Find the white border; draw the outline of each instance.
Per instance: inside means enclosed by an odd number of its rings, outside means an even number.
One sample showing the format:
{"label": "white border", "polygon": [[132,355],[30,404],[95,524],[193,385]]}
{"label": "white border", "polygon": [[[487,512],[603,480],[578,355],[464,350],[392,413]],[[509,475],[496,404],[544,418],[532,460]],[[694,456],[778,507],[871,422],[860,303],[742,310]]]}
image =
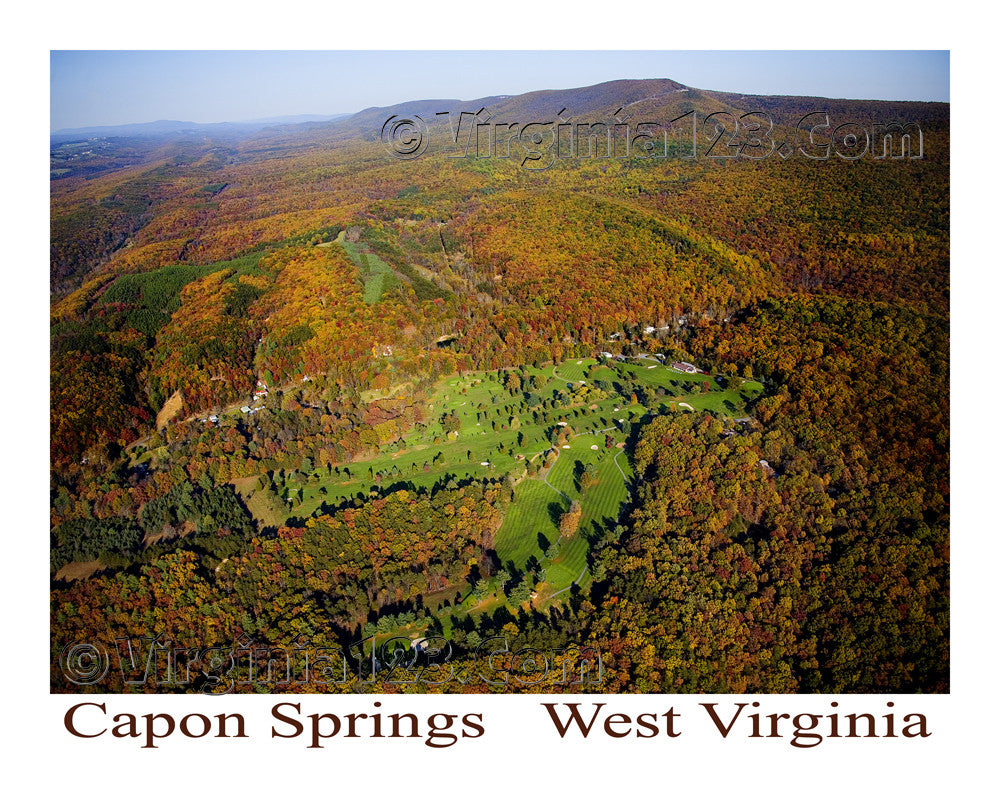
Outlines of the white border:
{"label": "white border", "polygon": [[[995,646],[989,617],[996,549],[994,453],[992,307],[996,292],[992,187],[992,50],[984,20],[961,15],[956,5],[925,12],[912,4],[850,9],[740,3],[677,7],[558,7],[378,5],[350,8],[289,3],[256,8],[187,2],[148,7],[119,2],[28,10],[29,24],[16,30],[17,48],[3,54],[9,91],[4,151],[13,176],[4,195],[8,221],[8,304],[3,316],[6,377],[3,420],[7,423],[8,564],[4,603],[12,652],[2,661],[8,694],[3,722],[8,765],[38,788],[53,786],[86,798],[133,790],[155,798],[190,790],[359,792],[381,793],[384,786],[456,796],[504,796],[515,793],[597,796],[638,789],[668,795],[768,797],[905,795],[914,797],[967,796],[963,789],[996,785],[986,773],[995,704],[991,697]],[[47,506],[47,254],[47,81],[49,48],[317,48],[335,45],[366,48],[462,47],[712,49],[863,48],[952,49],[953,279],[953,678],[951,696],[896,698],[897,707],[924,710],[936,734],[928,740],[833,741],[806,751],[771,741],[726,740],[693,735],[672,741],[563,742],[553,735],[534,697],[411,696],[398,701],[412,712],[485,710],[489,736],[439,752],[413,742],[349,742],[312,752],[295,743],[281,748],[267,738],[266,710],[276,698],[236,698],[217,701],[228,710],[256,707],[258,733],[250,742],[172,743],[153,752],[105,739],[76,742],[63,731],[61,718],[72,699],[47,695],[48,605],[44,580],[47,544],[41,519]],[[111,697],[109,703],[140,714],[150,710],[204,710],[205,700],[187,697]],[[609,697],[614,710],[694,709],[703,697]],[[752,698],[787,713],[826,707],[829,697]],[[368,699],[305,697],[309,710],[354,710]],[[846,697],[841,706],[867,710],[882,708],[886,697]]]}

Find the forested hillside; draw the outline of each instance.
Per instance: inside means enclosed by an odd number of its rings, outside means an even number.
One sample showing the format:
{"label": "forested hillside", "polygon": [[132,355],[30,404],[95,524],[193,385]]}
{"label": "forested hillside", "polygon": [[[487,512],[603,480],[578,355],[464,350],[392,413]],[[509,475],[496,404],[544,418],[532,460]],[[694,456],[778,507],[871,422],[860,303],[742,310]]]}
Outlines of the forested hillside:
{"label": "forested hillside", "polygon": [[[535,172],[505,158],[455,158],[437,151],[409,161],[390,157],[377,138],[391,114],[434,113],[426,103],[366,111],[345,120],[221,135],[164,134],[154,145],[109,138],[91,174],[54,175],[51,186],[51,550],[53,659],[67,642],[164,635],[181,645],[208,647],[246,637],[280,646],[304,634],[315,644],[345,647],[365,637],[444,635],[463,665],[480,642],[498,634],[537,648],[587,643],[603,653],[607,690],[627,692],[941,692],[949,689],[949,138],[947,105],[746,97],[689,89],[671,81],[625,81],[561,93],[543,92],[482,102],[514,120],[559,112],[608,118],[622,107],[668,121],[686,113],[769,111],[784,136],[807,111],[921,124],[923,158],[575,158]],[[76,690],[54,669],[53,688]],[[475,682],[443,690],[488,690]]]}

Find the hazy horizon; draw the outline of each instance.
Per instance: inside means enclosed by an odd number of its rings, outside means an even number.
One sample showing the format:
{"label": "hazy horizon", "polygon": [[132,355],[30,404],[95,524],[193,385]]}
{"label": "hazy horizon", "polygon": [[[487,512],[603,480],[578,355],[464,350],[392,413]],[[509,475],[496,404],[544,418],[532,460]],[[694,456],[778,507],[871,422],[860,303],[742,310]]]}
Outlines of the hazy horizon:
{"label": "hazy horizon", "polygon": [[[578,88],[614,80],[666,78],[700,89],[747,94],[826,97],[842,99],[949,102],[949,51],[494,51],[476,52],[448,51],[50,51],[50,131],[174,121],[209,124],[299,116],[333,116],[415,100],[446,98],[467,100],[496,95],[516,95],[537,90]],[[359,74],[366,76],[362,83],[350,78]]]}

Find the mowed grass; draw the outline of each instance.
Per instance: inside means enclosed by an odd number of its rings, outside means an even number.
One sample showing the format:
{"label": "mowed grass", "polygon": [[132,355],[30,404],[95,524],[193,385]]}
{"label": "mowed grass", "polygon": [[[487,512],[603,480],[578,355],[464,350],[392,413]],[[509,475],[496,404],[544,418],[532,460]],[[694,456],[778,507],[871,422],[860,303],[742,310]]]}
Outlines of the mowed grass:
{"label": "mowed grass", "polygon": [[[642,360],[635,363],[620,363],[615,365],[620,376],[626,376],[647,386],[664,389],[667,394],[662,400],[670,410],[688,410],[676,407],[681,402],[688,403],[694,410],[733,415],[743,413],[746,403],[762,393],[763,385],[756,381],[739,378],[730,379],[733,384],[722,390],[715,376],[700,373],[696,374],[682,373],[667,366],[657,364],[650,360]],[[686,388],[693,386],[694,390]]]}
{"label": "mowed grass", "polygon": [[269,493],[255,491],[259,477],[244,477],[232,480],[231,484],[244,501],[247,508],[258,523],[266,527],[279,527],[284,521],[286,517],[282,513],[281,503]]}
{"label": "mowed grass", "polygon": [[595,381],[613,381],[619,378],[619,373],[612,367],[605,365],[601,365],[592,371],[591,375],[591,379]]}
{"label": "mowed grass", "polygon": [[[546,475],[524,480],[515,488],[515,500],[496,538],[496,550],[502,564],[522,572],[532,555],[547,571],[542,600],[566,589],[583,577],[586,569],[590,538],[596,525],[602,529],[614,527],[628,495],[626,480],[631,478],[632,470],[622,449],[606,446],[604,434],[580,434],[570,440],[568,450],[560,447],[558,458]],[[578,531],[570,537],[560,537],[557,518],[569,508],[572,499],[581,501],[582,517]],[[583,470],[591,463],[597,468],[597,483],[582,490],[580,479]],[[556,559],[547,559],[544,543],[559,543]],[[622,469],[615,465],[616,457]]]}
{"label": "mowed grass", "polygon": [[569,381],[576,382],[585,379],[587,370],[593,365],[597,363],[596,359],[589,358],[584,359],[571,359],[564,362],[553,368],[555,376]]}
{"label": "mowed grass", "polygon": [[[583,387],[576,383],[570,394],[566,373],[584,375],[594,359],[575,359],[554,367],[526,369],[528,378],[537,374],[542,385],[528,388],[545,400],[553,398],[557,392],[583,398],[570,407],[519,409],[520,395],[513,397],[502,384],[503,372],[478,372],[451,376],[440,381],[427,404],[429,423],[421,430],[413,430],[398,442],[383,446],[377,454],[342,465],[334,471],[321,470],[310,482],[289,481],[277,487],[282,502],[293,497],[287,513],[300,518],[315,514],[325,503],[332,507],[359,495],[365,498],[373,488],[383,491],[396,487],[430,488],[448,480],[499,478],[508,473],[522,474],[525,462],[551,447],[549,435],[559,421],[566,421],[574,432],[618,427],[618,419],[635,422],[651,411],[658,414],[681,410],[677,402],[685,402],[697,409],[732,414],[744,413],[745,396],[761,385],[748,382],[738,389],[721,390],[712,379],[710,392],[698,393],[674,395],[688,378],[661,367],[648,371],[645,367],[619,363],[601,368],[610,385],[626,378],[666,392],[648,409],[640,404],[626,404],[617,394],[600,400],[587,396],[594,380],[587,380]],[[457,435],[448,438],[440,421],[445,413],[458,417],[460,425]],[[565,466],[560,457],[552,482],[572,497],[577,496],[556,482]],[[527,524],[516,526],[527,532]]]}
{"label": "mowed grass", "polygon": [[[442,381],[428,403],[428,415],[433,421],[420,431],[412,431],[399,442],[384,448],[372,458],[355,460],[329,475],[322,471],[318,482],[301,486],[284,484],[278,492],[286,497],[289,489],[302,492],[303,500],[291,508],[294,516],[310,516],[325,503],[332,505],[360,494],[365,497],[373,487],[384,489],[399,484],[409,484],[416,488],[430,488],[453,477],[459,480],[497,478],[515,470],[521,471],[529,458],[551,447],[545,432],[563,415],[561,411],[546,410],[545,422],[533,423],[531,413],[515,414],[514,401],[496,378],[496,374],[477,373],[464,379],[456,376]],[[460,428],[453,440],[449,440],[440,421],[445,413],[453,414],[460,419]],[[523,420],[518,430],[510,426],[514,415]]]}
{"label": "mowed grass", "polygon": [[515,489],[515,498],[495,539],[495,548],[502,564],[506,567],[511,562],[517,571],[523,571],[529,558],[534,555],[539,561],[543,561],[544,553],[539,544],[539,534],[551,544],[559,538],[558,526],[552,518],[552,509],[556,508],[560,514],[569,508],[569,502],[538,478],[523,480]]}
{"label": "mowed grass", "polygon": [[369,305],[377,303],[381,298],[384,292],[394,288],[398,283],[398,279],[391,267],[374,253],[360,248],[356,243],[347,242],[342,230],[335,241],[340,244],[351,259],[359,268],[364,285],[364,301]]}
{"label": "mowed grass", "polygon": [[[415,488],[429,488],[448,480],[499,478],[511,471],[521,475],[526,461],[550,448],[549,433],[563,420],[575,431],[615,426],[617,418],[637,419],[647,411],[640,406],[614,412],[621,399],[613,397],[565,408],[520,410],[495,373],[474,373],[463,377],[453,376],[442,381],[428,402],[428,416],[432,420],[422,431],[412,431],[399,442],[384,447],[373,457],[354,461],[329,474],[322,470],[317,481],[303,484],[288,482],[278,487],[282,499],[295,496],[289,513],[301,517],[312,515],[325,503],[334,506],[357,495],[366,496],[372,488],[386,489],[406,484]],[[552,377],[549,370],[528,370],[546,381],[536,392],[544,398],[551,398],[556,391],[566,391],[566,382]],[[440,421],[444,413],[459,417],[460,427],[456,436],[449,440]]]}
{"label": "mowed grass", "polygon": [[[274,525],[281,505],[289,516],[306,517],[338,506],[347,499],[400,488],[431,488],[451,480],[499,478],[509,474],[518,479],[513,500],[495,537],[495,548],[502,566],[520,574],[530,565],[540,565],[547,571],[535,607],[562,600],[575,581],[585,585],[591,580],[586,571],[589,539],[616,525],[627,498],[632,471],[627,453],[614,445],[625,440],[619,419],[634,423],[652,413],[680,412],[680,401],[702,410],[733,416],[746,414],[745,403],[764,389],[759,383],[737,379],[725,391],[712,376],[682,374],[653,362],[597,364],[594,359],[572,359],[557,366],[524,369],[521,390],[512,395],[504,385],[508,372],[476,372],[442,378],[427,401],[428,423],[413,430],[399,441],[382,447],[376,454],[327,471],[324,467],[308,479],[288,480],[277,487],[278,498],[268,491],[250,495],[248,503],[257,517]],[[572,433],[566,449],[560,446],[554,466],[533,477],[526,477],[527,462],[539,464],[562,420]],[[630,402],[614,392],[602,398],[594,386],[596,380],[615,388],[627,381],[644,386],[650,396],[649,407]],[[582,517],[577,533],[560,541],[558,521],[574,499],[581,501]],[[479,602],[470,597],[450,614],[482,613],[504,602],[496,597]],[[459,418],[458,433],[449,437],[441,422],[445,413]],[[579,478],[592,463],[598,482],[584,489]],[[547,401],[550,407],[521,405],[525,392]],[[546,547],[559,541],[555,559],[546,558]]]}
{"label": "mowed grass", "polygon": [[[608,448],[602,435],[579,435],[571,441],[569,450],[563,450],[548,479],[555,487],[581,502],[582,516],[578,532],[570,538],[561,540],[558,556],[547,568],[547,582],[554,591],[561,591],[580,579],[587,565],[588,539],[594,532],[595,526],[614,528],[622,507],[628,496],[626,477],[630,479],[632,474],[626,454],[616,447]],[[582,490],[580,486],[579,475],[588,464],[593,464],[597,471],[597,483]],[[622,468],[621,472],[614,464],[616,456]],[[595,451],[591,447],[595,445],[599,448]]]}

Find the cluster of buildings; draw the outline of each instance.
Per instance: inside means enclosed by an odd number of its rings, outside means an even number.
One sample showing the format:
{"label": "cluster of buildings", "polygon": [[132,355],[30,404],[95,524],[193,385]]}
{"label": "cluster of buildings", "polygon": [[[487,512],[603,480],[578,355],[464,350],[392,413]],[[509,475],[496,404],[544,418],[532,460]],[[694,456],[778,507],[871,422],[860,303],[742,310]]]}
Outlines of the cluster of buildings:
{"label": "cluster of buildings", "polygon": [[254,406],[243,405],[240,409],[242,413],[252,415],[263,409],[262,401],[268,395],[268,387],[264,381],[258,379],[255,391],[253,393],[253,398]]}
{"label": "cluster of buildings", "polygon": [[[677,371],[689,374],[698,374],[700,371],[695,365],[685,361],[675,361],[670,363],[670,367]],[[626,362],[629,358],[621,354],[616,355],[607,351],[601,351],[600,357],[607,360],[615,360],[621,362]],[[641,359],[647,359],[654,358],[665,364],[666,356],[662,353],[656,353],[652,354],[644,353],[640,353],[636,356]]]}

